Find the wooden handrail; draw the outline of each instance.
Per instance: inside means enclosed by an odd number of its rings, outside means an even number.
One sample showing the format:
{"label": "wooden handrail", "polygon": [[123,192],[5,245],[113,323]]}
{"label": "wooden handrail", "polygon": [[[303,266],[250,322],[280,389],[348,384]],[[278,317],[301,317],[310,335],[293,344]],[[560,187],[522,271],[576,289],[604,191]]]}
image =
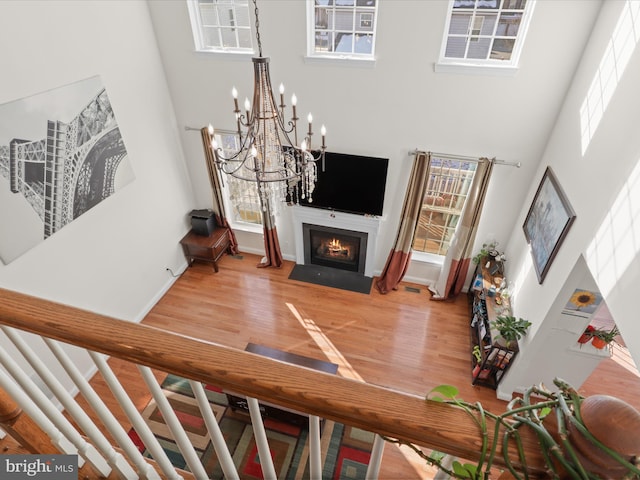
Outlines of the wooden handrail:
{"label": "wooden handrail", "polygon": [[[0,323],[15,328],[153,368],[217,386],[226,390],[254,397],[267,402],[315,415],[470,460],[478,459],[481,442],[478,428],[468,414],[450,405],[426,401],[420,397],[290,364],[221,345],[147,326],[116,319],[0,288]],[[521,433],[530,471],[542,473],[544,464],[535,435],[525,430]],[[493,435],[493,422],[488,420],[489,441]],[[519,465],[514,451],[509,453],[514,464]],[[501,452],[495,462],[501,463]]]}

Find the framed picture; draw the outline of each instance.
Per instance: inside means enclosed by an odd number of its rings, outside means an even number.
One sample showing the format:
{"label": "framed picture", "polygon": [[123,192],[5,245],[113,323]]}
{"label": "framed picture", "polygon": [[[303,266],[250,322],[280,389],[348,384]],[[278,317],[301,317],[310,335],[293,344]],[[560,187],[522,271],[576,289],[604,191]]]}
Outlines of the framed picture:
{"label": "framed picture", "polygon": [[539,283],[542,284],[547,273],[576,216],[550,167],[547,168],[539,185],[523,226],[524,233],[530,248]]}

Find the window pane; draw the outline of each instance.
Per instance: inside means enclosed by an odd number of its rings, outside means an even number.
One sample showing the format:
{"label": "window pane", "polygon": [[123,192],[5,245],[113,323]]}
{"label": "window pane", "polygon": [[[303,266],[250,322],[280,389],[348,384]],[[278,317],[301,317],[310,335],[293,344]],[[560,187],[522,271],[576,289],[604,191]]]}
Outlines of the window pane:
{"label": "window pane", "polygon": [[236,34],[235,29],[221,29],[222,38],[223,46],[229,48],[229,47],[234,48],[237,44]]}
{"label": "window pane", "polygon": [[511,54],[513,50],[515,42],[515,39],[495,39],[494,42],[491,54],[491,59],[508,60],[511,58]]}
{"label": "window pane", "polygon": [[315,34],[315,51],[324,52],[328,52],[332,51],[332,45],[331,40],[332,34],[325,32],[320,32]]}
{"label": "window pane", "polygon": [[200,12],[203,25],[211,25],[215,26],[219,25],[217,10],[216,6],[208,5],[200,5]]}
{"label": "window pane", "polygon": [[456,8],[473,9],[475,5],[475,0],[455,0],[452,8]]}
{"label": "window pane", "polygon": [[518,13],[504,13],[500,15],[500,19],[496,33],[496,35],[501,36],[509,36],[516,37],[517,35],[522,17],[522,14]]}
{"label": "window pane", "polygon": [[478,59],[487,59],[489,54],[489,49],[491,45],[492,41],[490,38],[485,38],[471,37],[467,54],[467,58]]}
{"label": "window pane", "polygon": [[375,7],[376,3],[376,0],[356,0],[356,5],[359,6]]}
{"label": "window pane", "polygon": [[503,9],[511,9],[524,10],[526,2],[526,0],[504,0]]}
{"label": "window pane", "polygon": [[316,29],[325,29],[329,27],[329,13],[328,9],[324,8],[315,8],[315,25]]}
{"label": "window pane", "polygon": [[237,32],[238,34],[238,47],[246,49],[252,49],[252,35],[250,29],[241,29]]}
{"label": "window pane", "polygon": [[353,30],[354,24],[354,20],[355,12],[352,10],[347,11],[343,10],[336,10],[335,15],[335,29],[342,30]]}
{"label": "window pane", "polygon": [[356,34],[355,53],[364,54],[371,54],[373,47],[373,35],[369,34]]}
{"label": "window pane", "polygon": [[480,24],[480,30],[479,35],[492,35],[498,18],[496,14],[483,14],[477,16],[476,19],[482,19],[482,22]]}
{"label": "window pane", "polygon": [[445,56],[449,58],[464,58],[465,56],[467,38],[463,37],[449,37],[449,39],[446,48]]}
{"label": "window pane", "polygon": [[477,163],[460,160],[449,160],[433,157],[431,162],[427,187],[413,243],[414,250],[445,256],[455,232],[476,168]]}
{"label": "window pane", "polygon": [[345,53],[353,53],[353,34],[337,33],[336,36],[336,46],[335,51]]}
{"label": "window pane", "polygon": [[454,13],[451,18],[449,28],[449,34],[458,34],[467,35],[469,30],[470,21],[473,15],[465,13],[466,14]]}
{"label": "window pane", "polygon": [[478,0],[477,3],[477,7],[480,9],[498,9],[500,5],[500,0]]}
{"label": "window pane", "polygon": [[355,27],[356,30],[365,31],[373,31],[374,15],[372,12],[356,12],[357,23]]}
{"label": "window pane", "polygon": [[215,27],[203,27],[202,31],[204,44],[208,47],[221,47],[219,31],[219,28]]}

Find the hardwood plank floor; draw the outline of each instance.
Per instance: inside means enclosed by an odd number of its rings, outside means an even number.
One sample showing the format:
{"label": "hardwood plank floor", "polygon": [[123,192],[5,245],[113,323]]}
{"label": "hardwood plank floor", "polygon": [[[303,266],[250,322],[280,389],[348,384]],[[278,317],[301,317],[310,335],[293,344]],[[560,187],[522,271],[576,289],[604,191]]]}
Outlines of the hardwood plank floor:
{"label": "hardwood plank floor", "polygon": [[[256,268],[259,257],[245,253],[238,257],[225,256],[220,261],[220,271],[215,275],[210,265],[196,263],[186,271],[144,319],[144,324],[242,349],[250,342],[333,362],[339,365],[338,374],[421,396],[437,385],[450,384],[459,387],[461,398],[470,401],[481,401],[487,410],[502,412],[506,404],[496,398],[494,390],[472,386],[470,382],[469,310],[466,294],[451,302],[431,302],[426,287],[403,283],[398,290],[383,296],[373,287],[369,296],[287,279],[294,263],[286,262],[281,269]],[[591,378],[580,390],[584,393],[605,393],[620,397],[640,409],[640,380],[630,372],[623,384],[617,384],[619,365],[607,359],[601,367],[605,378]],[[413,453],[392,445],[386,445],[380,479],[432,478],[435,472]],[[146,404],[145,394],[136,390],[138,406]]]}

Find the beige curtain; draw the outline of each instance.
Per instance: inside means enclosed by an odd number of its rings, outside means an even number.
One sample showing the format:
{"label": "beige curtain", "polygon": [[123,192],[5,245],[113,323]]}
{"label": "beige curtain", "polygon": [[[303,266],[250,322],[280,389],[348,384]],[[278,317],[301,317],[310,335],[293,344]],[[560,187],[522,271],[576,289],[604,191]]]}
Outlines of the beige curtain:
{"label": "beige curtain", "polygon": [[224,197],[223,197],[219,171],[216,166],[214,152],[212,151],[211,138],[207,126],[200,130],[208,173],[212,190],[213,202],[213,209],[216,219],[217,225],[227,228],[229,231],[231,253],[235,255],[238,254],[238,244],[234,233],[230,226],[225,214]]}
{"label": "beige curtain", "polygon": [[494,163],[494,159],[481,158],[478,163],[477,169],[464,206],[463,211],[447,254],[439,277],[435,285],[429,288],[432,294],[431,300],[445,300],[453,297],[460,293],[465,283],[472,256],[472,251],[480,218]]}
{"label": "beige curtain", "polygon": [[382,273],[375,283],[376,287],[381,293],[385,294],[391,290],[395,290],[405,274],[409,264],[411,256],[413,238],[421,211],[424,196],[428,181],[428,173],[430,166],[431,154],[423,152],[416,152],[413,166],[406,193],[399,227],[395,243],[389,255]]}
{"label": "beige curtain", "polygon": [[264,233],[265,256],[258,265],[258,267],[281,267],[283,260],[282,254],[280,248],[275,222],[275,218],[272,211],[268,197],[266,200],[262,200],[263,211],[262,213]]}

